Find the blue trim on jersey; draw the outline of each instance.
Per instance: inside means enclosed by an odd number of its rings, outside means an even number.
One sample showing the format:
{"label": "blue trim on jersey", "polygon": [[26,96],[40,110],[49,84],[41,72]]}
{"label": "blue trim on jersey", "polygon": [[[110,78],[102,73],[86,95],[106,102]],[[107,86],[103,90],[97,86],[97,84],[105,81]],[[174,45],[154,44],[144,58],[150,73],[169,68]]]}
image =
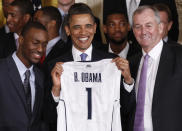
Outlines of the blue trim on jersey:
{"label": "blue trim on jersey", "polygon": [[114,114],[114,104],[113,106],[112,116],[111,127],[111,131],[112,131],[113,120]]}
{"label": "blue trim on jersey", "polygon": [[92,118],[92,88],[86,88],[86,90],[88,94],[88,119],[91,120]]}
{"label": "blue trim on jersey", "polygon": [[65,110],[65,121],[66,123],[65,122],[66,126],[66,131],[67,131],[67,118],[66,109],[66,105],[64,100],[60,99],[60,102],[61,100],[64,104]]}

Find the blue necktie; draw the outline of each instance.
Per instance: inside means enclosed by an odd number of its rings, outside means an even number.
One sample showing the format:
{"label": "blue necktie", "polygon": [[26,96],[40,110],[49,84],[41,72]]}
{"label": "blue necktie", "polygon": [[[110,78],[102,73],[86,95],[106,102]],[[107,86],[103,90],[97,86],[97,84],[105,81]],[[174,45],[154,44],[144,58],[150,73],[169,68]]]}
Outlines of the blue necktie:
{"label": "blue necktie", "polygon": [[79,56],[81,57],[81,61],[86,61],[86,57],[89,56],[85,53],[83,53]]}
{"label": "blue necktie", "polygon": [[140,77],[138,89],[137,99],[136,110],[135,116],[134,127],[134,131],[144,131],[144,110],[145,98],[146,82],[147,76],[147,72],[148,60],[149,56],[147,53],[144,58],[143,66],[142,67]]}

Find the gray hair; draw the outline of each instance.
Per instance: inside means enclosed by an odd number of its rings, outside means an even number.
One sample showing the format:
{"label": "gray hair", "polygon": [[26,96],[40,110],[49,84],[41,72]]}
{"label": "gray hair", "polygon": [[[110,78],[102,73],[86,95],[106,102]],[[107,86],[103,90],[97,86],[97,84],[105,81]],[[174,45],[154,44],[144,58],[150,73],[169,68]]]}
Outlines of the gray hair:
{"label": "gray hair", "polygon": [[[155,18],[158,24],[159,24],[161,20],[160,21],[160,17],[158,9],[153,6],[145,5],[143,6],[139,6],[134,12],[132,18],[133,19],[136,14],[140,14],[146,10],[149,9],[153,11],[155,16]],[[133,27],[133,23],[132,21],[132,25]]]}

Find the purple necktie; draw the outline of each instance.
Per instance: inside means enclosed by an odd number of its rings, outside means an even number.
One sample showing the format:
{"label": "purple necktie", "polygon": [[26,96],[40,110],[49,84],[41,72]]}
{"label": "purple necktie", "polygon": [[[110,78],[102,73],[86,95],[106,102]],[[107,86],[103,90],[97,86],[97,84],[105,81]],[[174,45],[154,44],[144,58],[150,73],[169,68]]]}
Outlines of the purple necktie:
{"label": "purple necktie", "polygon": [[138,89],[137,99],[136,110],[135,116],[134,127],[134,131],[144,131],[144,112],[145,96],[146,84],[147,72],[148,60],[149,56],[147,53],[144,58],[143,66],[142,67],[140,77]]}
{"label": "purple necktie", "polygon": [[79,56],[81,57],[81,61],[86,61],[86,57],[89,56],[85,53],[83,53]]}

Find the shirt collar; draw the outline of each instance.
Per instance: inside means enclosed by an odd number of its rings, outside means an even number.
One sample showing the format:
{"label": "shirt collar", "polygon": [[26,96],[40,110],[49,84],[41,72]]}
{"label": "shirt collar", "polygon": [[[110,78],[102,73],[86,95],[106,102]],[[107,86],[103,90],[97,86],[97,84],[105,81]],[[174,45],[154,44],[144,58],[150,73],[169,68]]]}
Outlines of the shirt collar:
{"label": "shirt collar", "polygon": [[33,65],[29,68],[26,67],[18,57],[17,56],[15,51],[12,56],[13,60],[14,60],[18,70],[21,78],[23,82],[24,81],[23,77],[24,79],[24,73],[27,71],[25,70],[30,70],[31,73],[30,79],[34,76],[32,74],[34,74],[33,69]]}
{"label": "shirt collar", "polygon": [[[152,59],[156,60],[160,55],[162,51],[163,45],[163,43],[162,38],[159,43],[155,46],[152,48],[152,50],[148,52],[148,54]],[[146,53],[142,48],[143,56],[147,55],[146,54]]]}
{"label": "shirt collar", "polygon": [[[72,51],[74,61],[81,61],[81,57],[80,56],[83,52],[80,51],[74,47],[74,46],[73,44]],[[86,53],[88,55],[86,59],[86,61],[91,61],[92,53],[92,48],[93,50],[92,43],[89,48],[83,53]]]}
{"label": "shirt collar", "polygon": [[61,16],[65,16],[63,15],[68,14],[66,13],[60,8],[58,8],[58,9],[61,14]]}
{"label": "shirt collar", "polygon": [[166,43],[168,40],[168,36],[167,36],[163,39]]}
{"label": "shirt collar", "polygon": [[14,33],[14,36],[15,40],[19,38],[19,35],[16,33]]}
{"label": "shirt collar", "polygon": [[6,23],[4,27],[5,27],[5,32],[8,33],[10,32],[10,30],[8,26],[7,25]]}
{"label": "shirt collar", "polygon": [[46,49],[46,56],[47,56],[53,47],[61,38],[59,35],[58,37],[56,37],[48,42]]}
{"label": "shirt collar", "polygon": [[[129,48],[129,44],[128,41],[124,49],[118,54],[117,55],[121,57],[126,59],[128,52]],[[109,51],[110,53],[114,53],[111,48],[109,43]]]}

